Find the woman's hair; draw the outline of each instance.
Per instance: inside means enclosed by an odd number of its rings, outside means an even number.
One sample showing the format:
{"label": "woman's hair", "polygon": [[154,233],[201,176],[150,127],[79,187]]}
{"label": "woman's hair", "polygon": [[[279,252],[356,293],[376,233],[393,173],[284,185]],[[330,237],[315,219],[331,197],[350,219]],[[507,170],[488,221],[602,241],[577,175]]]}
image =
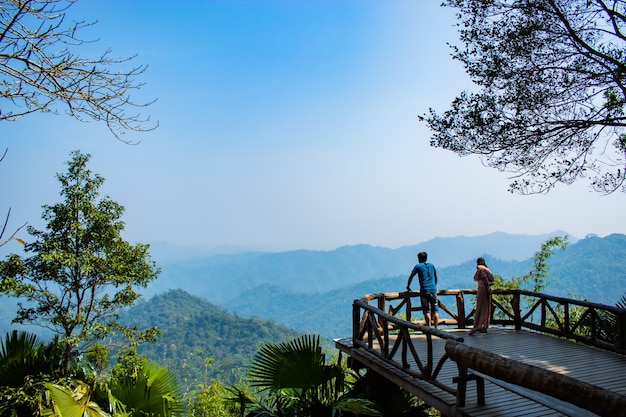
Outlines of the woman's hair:
{"label": "woman's hair", "polygon": [[481,265],[486,266],[485,259],[481,257],[477,258],[477,262],[476,260],[477,265]]}

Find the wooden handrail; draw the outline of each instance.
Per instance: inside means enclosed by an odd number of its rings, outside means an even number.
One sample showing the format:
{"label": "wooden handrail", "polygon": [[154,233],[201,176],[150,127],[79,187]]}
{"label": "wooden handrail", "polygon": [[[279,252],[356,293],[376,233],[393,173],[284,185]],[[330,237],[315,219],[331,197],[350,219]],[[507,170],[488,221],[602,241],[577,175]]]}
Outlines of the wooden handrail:
{"label": "wooden handrail", "polygon": [[[491,323],[498,325],[513,326],[518,330],[524,328],[543,333],[574,340],[622,354],[626,354],[626,309],[581,300],[577,300],[517,289],[493,289]],[[438,291],[439,306],[442,313],[442,326],[451,326],[462,329],[472,324],[474,311],[465,298],[477,294],[475,289],[451,289]],[[376,305],[375,309],[395,317],[404,314],[406,321],[411,322],[413,313],[420,311],[419,292],[390,292],[384,293],[369,294],[358,300],[369,306]],[[454,306],[445,304],[448,297],[453,297]]]}
{"label": "wooden handrail", "polygon": [[[445,355],[434,362],[432,337],[463,342],[463,338],[435,328],[411,322],[387,313],[384,310],[385,304],[380,302],[375,306],[368,303],[375,299],[380,301],[382,297],[366,297],[363,299],[354,301],[353,308],[353,346],[364,349],[388,362],[414,377],[428,381],[449,393],[455,393],[448,385],[437,381],[438,374],[447,358]],[[420,357],[411,340],[411,334],[420,333],[426,335],[427,345],[427,352],[425,360]],[[400,363],[393,359],[400,350]],[[417,365],[417,369],[411,369],[410,365],[411,361]],[[395,333],[395,338],[390,338],[390,331]]]}

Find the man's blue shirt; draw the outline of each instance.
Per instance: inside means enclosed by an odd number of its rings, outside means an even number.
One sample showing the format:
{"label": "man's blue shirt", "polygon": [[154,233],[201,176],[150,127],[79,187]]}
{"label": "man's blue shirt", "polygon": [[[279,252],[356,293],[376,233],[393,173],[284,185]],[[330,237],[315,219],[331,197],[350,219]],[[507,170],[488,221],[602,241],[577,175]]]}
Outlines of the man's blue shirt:
{"label": "man's blue shirt", "polygon": [[416,264],[412,271],[411,276],[412,277],[417,274],[419,279],[420,290],[424,292],[436,293],[437,276],[436,271],[434,265],[429,262],[424,262]]}

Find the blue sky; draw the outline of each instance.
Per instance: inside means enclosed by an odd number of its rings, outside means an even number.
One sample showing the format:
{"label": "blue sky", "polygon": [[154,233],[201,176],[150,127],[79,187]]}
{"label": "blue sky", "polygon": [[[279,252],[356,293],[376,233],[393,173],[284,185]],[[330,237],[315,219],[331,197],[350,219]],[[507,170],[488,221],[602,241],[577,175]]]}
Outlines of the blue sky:
{"label": "blue sky", "polygon": [[84,34],[100,41],[89,46],[94,55],[110,47],[116,56],[138,55],[134,62],[150,66],[141,80],[147,83],[136,99],[159,99],[147,111],[161,126],[152,132],[127,135],[141,144],[130,146],[119,142],[99,123],[80,123],[66,116],[34,115],[0,125],[0,146],[10,149],[0,168],[3,181],[0,210],[12,207],[11,226],[27,222],[41,228],[41,205],[59,202],[57,173],[63,171],[73,149],[92,154],[90,168],[106,179],[103,192],[126,207],[126,238],[133,242],[159,242],[208,247],[231,246],[268,250],[313,249],[330,250],[340,246],[363,243],[394,248],[440,237],[481,235],[497,231],[539,235],[561,229],[577,237],[593,234],[626,233],[622,215],[625,195],[599,196],[584,183],[560,187],[544,196],[523,196],[508,194],[509,175],[482,166],[476,157],[460,158],[450,152],[429,148],[429,131],[416,117],[432,107],[442,112],[457,94],[472,87],[460,64],[452,60],[446,43],[457,42],[453,11],[439,7],[440,0],[330,1],[155,1],[81,0],[70,9],[75,19],[99,22]]}

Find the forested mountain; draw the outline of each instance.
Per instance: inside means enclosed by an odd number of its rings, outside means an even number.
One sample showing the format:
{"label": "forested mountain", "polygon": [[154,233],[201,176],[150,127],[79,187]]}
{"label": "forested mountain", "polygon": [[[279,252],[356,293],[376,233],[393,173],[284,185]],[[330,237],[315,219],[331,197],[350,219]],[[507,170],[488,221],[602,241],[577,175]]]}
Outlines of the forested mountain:
{"label": "forested mountain", "polygon": [[248,319],[238,317],[202,298],[193,296],[182,290],[171,290],[138,304],[123,313],[122,319],[125,324],[136,324],[141,328],[156,326],[162,331],[162,335],[155,344],[144,344],[139,347],[138,351],[175,372],[187,388],[192,389],[189,382],[201,382],[216,378],[226,381],[232,381],[249,362],[262,344],[282,342],[296,338],[301,333],[270,321],[256,318]]}

